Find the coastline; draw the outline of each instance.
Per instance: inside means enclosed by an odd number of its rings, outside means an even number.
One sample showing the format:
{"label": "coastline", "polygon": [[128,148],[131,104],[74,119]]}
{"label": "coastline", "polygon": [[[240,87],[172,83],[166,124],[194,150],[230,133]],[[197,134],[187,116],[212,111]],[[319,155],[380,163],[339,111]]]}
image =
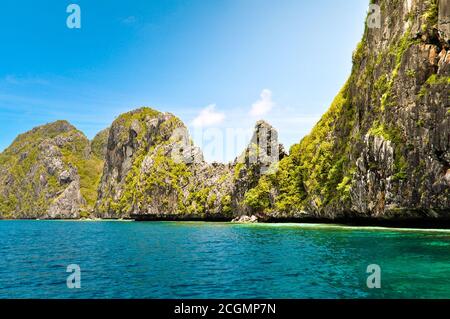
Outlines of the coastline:
{"label": "coastline", "polygon": [[141,219],[127,218],[117,219],[111,218],[107,219],[97,218],[73,219],[49,219],[27,218],[15,219],[1,218],[0,221],[40,221],[81,222],[125,222],[148,223],[168,222],[169,223],[210,223],[240,225],[267,226],[314,228],[337,228],[350,229],[385,230],[412,231],[443,232],[450,232],[450,220],[391,220],[371,219],[365,218],[349,220],[339,219],[290,219],[286,218],[282,219],[273,219],[257,222],[234,222],[230,219],[204,218],[165,218]]}
{"label": "coastline", "polygon": [[[303,217],[268,217],[260,219],[254,224],[309,224],[336,225],[359,227],[373,227],[396,228],[427,229],[450,229],[450,218],[431,218],[427,217],[421,218],[414,217],[408,218],[388,218],[366,217],[354,217],[350,216],[346,217],[326,218],[313,217],[309,216]],[[167,216],[149,215],[134,216],[133,220],[140,222],[175,221],[192,221],[215,222],[231,222],[234,220],[229,218],[206,217],[202,218],[189,216],[182,217],[174,215]],[[252,224],[252,222],[235,222],[238,224]]]}

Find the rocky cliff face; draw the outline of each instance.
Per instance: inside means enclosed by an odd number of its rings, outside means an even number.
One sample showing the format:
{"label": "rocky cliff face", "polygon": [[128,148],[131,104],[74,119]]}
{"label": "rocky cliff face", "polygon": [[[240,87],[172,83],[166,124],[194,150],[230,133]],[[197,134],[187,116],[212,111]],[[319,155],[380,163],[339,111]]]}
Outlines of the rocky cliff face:
{"label": "rocky cliff face", "polygon": [[255,186],[262,175],[273,169],[272,165],[285,156],[283,148],[278,142],[276,130],[264,121],[258,122],[249,145],[239,158],[232,163],[226,164],[204,162],[201,150],[193,145],[185,125],[172,114],[159,112],[149,108],[142,108],[119,116],[109,129],[99,132],[91,142],[77,129],[64,120],[38,127],[20,136],[0,156],[0,211],[3,218],[33,218],[52,219],[89,217],[112,218],[134,218],[147,220],[168,219],[190,219],[229,220],[248,212],[244,201],[247,190]]}
{"label": "rocky cliff face", "polygon": [[0,212],[3,218],[49,218],[53,219],[66,218],[77,218],[87,215],[92,208],[96,195],[96,188],[100,175],[102,164],[102,160],[90,154],[90,144],[87,138],[66,121],[58,121],[53,123],[38,127],[17,137],[15,141],[5,151],[0,154]]}
{"label": "rocky cliff face", "polygon": [[417,1],[380,0],[372,2],[381,6],[381,28],[366,28],[363,39],[354,53],[352,73],[348,81],[327,112],[309,135],[291,149],[291,155],[280,163],[280,169],[276,174],[261,179],[258,186],[247,194],[259,195],[254,202],[267,203],[262,207],[252,207],[271,217],[329,218],[413,219],[450,219],[450,52],[448,23],[450,16],[448,1],[444,0]]}
{"label": "rocky cliff face", "polygon": [[181,138],[176,134],[177,130],[185,129],[184,125],[173,115],[159,112],[149,108],[142,108],[122,115],[111,125],[107,146],[105,165],[101,182],[99,189],[96,210],[100,217],[107,218],[128,217],[134,213],[154,213],[158,214],[173,213],[177,211],[182,187],[186,182],[188,171],[185,162],[176,162],[171,155]]}
{"label": "rocky cliff face", "polygon": [[278,168],[279,161],[287,156],[283,146],[278,143],[278,132],[269,124],[263,121],[257,121],[252,138],[247,148],[242,153],[233,163],[234,170],[235,182],[232,192],[232,206],[234,211],[239,215],[257,213],[262,213],[261,210],[250,208],[263,207],[264,203],[259,202],[260,198],[252,198],[251,194],[247,194],[249,190],[255,188],[262,176],[273,174]]}
{"label": "rocky cliff face", "polygon": [[[172,114],[162,113],[149,108],[142,108],[120,116],[111,127],[107,148],[105,165],[96,208],[99,217],[106,218],[134,217],[140,219],[195,219],[228,220],[241,213],[242,202],[246,191],[250,185],[256,185],[265,165],[261,160],[263,152],[255,153],[259,146],[272,147],[273,142],[277,143],[276,131],[264,122],[258,122],[251,144],[240,159],[236,159],[233,164],[206,163],[200,150],[193,146],[186,128],[182,122]],[[282,148],[276,143],[277,151]]]}

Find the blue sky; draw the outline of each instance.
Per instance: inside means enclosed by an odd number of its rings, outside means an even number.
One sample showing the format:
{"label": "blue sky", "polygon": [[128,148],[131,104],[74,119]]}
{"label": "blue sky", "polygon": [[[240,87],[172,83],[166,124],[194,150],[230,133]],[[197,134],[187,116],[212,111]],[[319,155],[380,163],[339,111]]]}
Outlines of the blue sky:
{"label": "blue sky", "polygon": [[[0,5],[0,38],[2,45],[0,52],[0,151],[8,146],[17,135],[36,126],[65,118],[91,138],[100,130],[108,126],[119,114],[141,106],[149,106],[176,114],[194,131],[201,127],[251,129],[257,119],[265,119],[278,129],[281,141],[288,148],[303,137],[326,110],[350,73],[352,52],[362,35],[364,18],[368,7],[368,0],[138,0],[119,1],[101,0],[39,0],[5,0]],[[81,29],[68,29],[66,8],[72,2],[81,7]],[[209,160],[229,160],[241,150],[237,149],[219,156],[212,151],[204,155]],[[197,144],[202,144],[198,134],[193,135]]]}

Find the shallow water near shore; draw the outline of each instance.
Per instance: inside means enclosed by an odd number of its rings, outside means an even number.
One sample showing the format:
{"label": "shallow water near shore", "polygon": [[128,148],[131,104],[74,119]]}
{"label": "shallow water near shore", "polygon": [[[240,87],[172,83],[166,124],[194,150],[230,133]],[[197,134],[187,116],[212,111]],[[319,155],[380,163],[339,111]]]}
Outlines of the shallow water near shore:
{"label": "shallow water near shore", "polygon": [[[81,222],[59,221],[0,221],[0,298],[450,298],[450,230],[391,229],[375,227],[345,227],[337,225],[299,224],[263,224],[249,225],[225,223],[187,222],[156,222],[142,223],[122,221],[87,221]],[[66,283],[66,268],[71,263],[81,267],[81,289],[68,289]],[[381,266],[381,289],[369,289],[366,284],[367,276],[366,269],[371,263]]]}

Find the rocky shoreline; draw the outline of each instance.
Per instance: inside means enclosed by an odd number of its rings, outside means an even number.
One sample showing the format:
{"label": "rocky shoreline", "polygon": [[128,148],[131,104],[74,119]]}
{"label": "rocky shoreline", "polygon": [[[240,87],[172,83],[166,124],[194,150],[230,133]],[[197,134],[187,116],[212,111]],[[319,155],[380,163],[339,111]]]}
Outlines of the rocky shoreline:
{"label": "rocky shoreline", "polygon": [[116,219],[97,218],[65,219],[37,219],[33,218],[23,219],[12,219],[0,218],[0,221],[60,221],[83,222],[135,222],[139,223],[144,222],[202,222],[220,223],[241,224],[286,224],[319,225],[334,225],[346,227],[376,227],[402,229],[450,229],[450,218],[442,219],[422,219],[418,218],[412,219],[379,219],[367,217],[368,218],[350,218],[346,219],[342,218],[337,219],[315,218],[288,218],[257,220],[253,219],[252,216],[243,216],[237,219],[232,219],[185,217],[181,218],[174,215],[168,218],[164,217],[144,217]]}

